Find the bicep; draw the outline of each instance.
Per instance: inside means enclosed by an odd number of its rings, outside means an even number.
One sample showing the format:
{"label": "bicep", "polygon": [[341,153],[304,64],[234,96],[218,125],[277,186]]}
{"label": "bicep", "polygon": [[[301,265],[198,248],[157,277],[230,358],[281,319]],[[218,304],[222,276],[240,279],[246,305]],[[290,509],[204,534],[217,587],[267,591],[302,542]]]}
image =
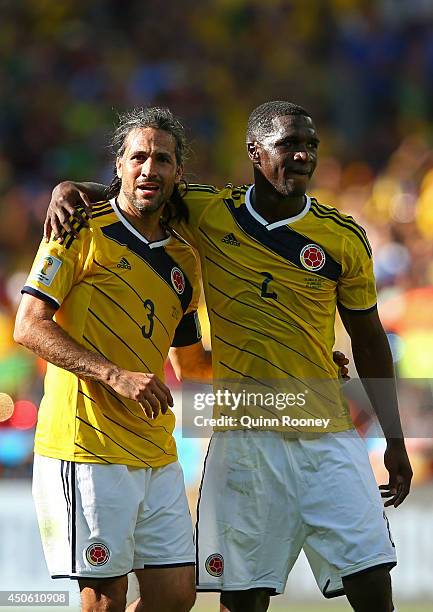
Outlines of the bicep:
{"label": "bicep", "polygon": [[339,313],[344,326],[352,341],[359,344],[366,344],[371,338],[375,337],[379,334],[385,334],[378,314],[377,308],[370,309],[366,312],[348,309],[340,306],[339,304]]}
{"label": "bicep", "polygon": [[21,337],[22,334],[35,332],[38,324],[42,321],[52,320],[56,310],[51,304],[39,298],[24,292],[17,312],[15,323],[15,331],[14,336],[16,340]]}

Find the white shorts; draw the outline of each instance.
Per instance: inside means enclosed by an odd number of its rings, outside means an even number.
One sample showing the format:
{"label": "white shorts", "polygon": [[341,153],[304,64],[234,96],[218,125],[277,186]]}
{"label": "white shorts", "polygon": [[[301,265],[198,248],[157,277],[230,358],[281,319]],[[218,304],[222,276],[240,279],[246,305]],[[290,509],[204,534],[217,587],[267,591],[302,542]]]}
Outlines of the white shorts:
{"label": "white shorts", "polygon": [[195,564],[195,556],[191,519],[185,492],[183,475],[180,465],[176,462],[160,468],[137,469],[124,465],[77,463],[35,455],[33,474],[33,493],[45,557],[52,578],[109,578],[124,575],[134,569]]}
{"label": "white shorts", "polygon": [[277,432],[232,431],[215,433],[211,440],[205,464],[198,506],[196,537],[198,590],[226,591],[265,588],[276,594],[284,591],[288,575],[303,547],[319,587],[326,598],[344,594],[341,578],[376,566],[385,565],[392,567],[396,564],[396,555],[382,501],[369,461],[365,445],[354,430],[335,434],[325,434],[314,439],[289,439]]}

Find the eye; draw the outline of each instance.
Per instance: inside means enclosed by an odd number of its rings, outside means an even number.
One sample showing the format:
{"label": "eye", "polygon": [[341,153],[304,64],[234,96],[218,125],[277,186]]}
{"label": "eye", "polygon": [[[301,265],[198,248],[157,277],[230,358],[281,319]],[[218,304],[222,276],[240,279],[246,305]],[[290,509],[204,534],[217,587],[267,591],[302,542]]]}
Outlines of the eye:
{"label": "eye", "polygon": [[157,160],[164,163],[171,163],[171,159],[168,155],[162,154],[160,154],[157,156]]}
{"label": "eye", "polygon": [[290,147],[298,142],[293,139],[287,139],[277,145],[283,147]]}
{"label": "eye", "polygon": [[134,154],[131,159],[140,163],[144,162],[146,160],[146,156],[142,154]]}

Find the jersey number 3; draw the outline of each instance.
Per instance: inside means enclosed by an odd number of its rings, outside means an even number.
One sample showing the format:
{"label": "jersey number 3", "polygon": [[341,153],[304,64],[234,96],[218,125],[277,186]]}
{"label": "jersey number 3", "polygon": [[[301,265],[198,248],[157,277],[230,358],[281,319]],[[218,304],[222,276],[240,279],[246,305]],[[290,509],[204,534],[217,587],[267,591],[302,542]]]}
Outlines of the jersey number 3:
{"label": "jersey number 3", "polygon": [[142,303],[147,313],[148,323],[142,326],[141,330],[144,338],[149,338],[152,336],[154,325],[154,321],[155,307],[153,301],[149,299],[147,299]]}

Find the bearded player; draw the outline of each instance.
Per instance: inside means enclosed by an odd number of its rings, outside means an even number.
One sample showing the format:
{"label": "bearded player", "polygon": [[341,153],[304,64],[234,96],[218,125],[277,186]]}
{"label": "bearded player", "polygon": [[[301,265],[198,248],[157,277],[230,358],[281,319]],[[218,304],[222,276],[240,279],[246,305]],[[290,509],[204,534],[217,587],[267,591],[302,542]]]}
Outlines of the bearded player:
{"label": "bearded player", "polygon": [[163,381],[164,362],[169,352],[174,360],[182,363],[181,376],[211,375],[210,363],[201,343],[196,310],[200,291],[197,262],[191,246],[168,228],[170,218],[186,215],[183,201],[174,197],[182,174],[185,140],[182,125],[165,109],[138,109],[121,117],[113,140],[116,148],[116,180],[110,197],[99,202],[87,227],[80,223],[74,236],[70,236],[61,244],[54,240],[42,243],[25,286],[15,325],[15,339],[48,362],[44,394],[38,416],[35,444],[33,492],[46,561],[52,577],[78,580],[83,612],[125,612],[128,572],[135,571],[140,588],[140,599],[128,608],[137,612],[188,612],[195,601],[194,571],[195,559],[191,520],[173,434],[174,420],[172,395]]}

